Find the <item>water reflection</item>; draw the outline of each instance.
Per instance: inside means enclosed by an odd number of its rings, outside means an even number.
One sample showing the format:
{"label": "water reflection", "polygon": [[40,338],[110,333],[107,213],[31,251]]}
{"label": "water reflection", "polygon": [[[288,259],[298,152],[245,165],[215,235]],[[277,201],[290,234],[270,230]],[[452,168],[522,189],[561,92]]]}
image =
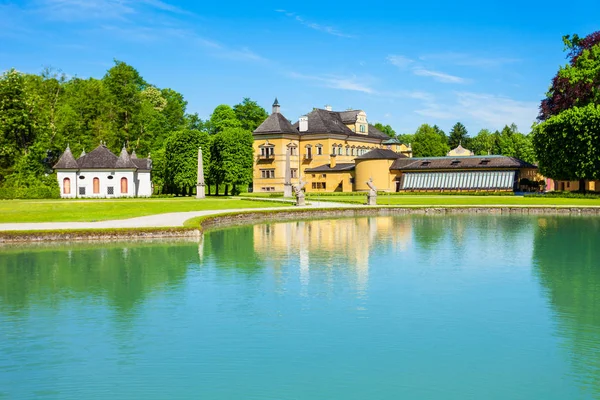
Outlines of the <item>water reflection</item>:
{"label": "water reflection", "polygon": [[586,388],[600,399],[600,220],[590,218],[544,217],[538,219],[533,252],[534,261],[534,269],[542,284],[549,302],[556,314],[556,318],[558,335],[565,340],[565,348],[575,371],[575,375]]}
{"label": "water reflection", "polygon": [[487,398],[600,399],[600,219],[508,216],[396,216],[263,224],[211,232],[198,242],[175,242],[78,245],[0,250],[0,326],[7,332],[0,343],[0,397],[32,398],[44,393],[57,398],[187,398],[200,396],[207,398],[369,398],[376,387],[380,398],[400,398],[446,399]]}
{"label": "water reflection", "polygon": [[143,301],[155,290],[163,290],[167,287],[180,284],[186,278],[187,264],[181,260],[197,262],[197,244],[187,242],[174,242],[166,246],[140,242],[108,246],[104,244],[73,244],[67,246],[40,246],[23,248],[3,248],[0,254],[0,309],[16,310],[32,308],[41,305],[59,308],[62,301],[80,297],[106,299],[115,310],[126,313]]}

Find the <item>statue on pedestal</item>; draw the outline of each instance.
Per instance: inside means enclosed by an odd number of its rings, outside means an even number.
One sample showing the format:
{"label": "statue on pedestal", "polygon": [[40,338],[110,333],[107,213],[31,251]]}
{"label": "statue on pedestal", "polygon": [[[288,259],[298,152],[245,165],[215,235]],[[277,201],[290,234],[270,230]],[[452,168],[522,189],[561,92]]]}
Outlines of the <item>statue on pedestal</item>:
{"label": "statue on pedestal", "polygon": [[296,206],[305,206],[305,195],[303,189],[306,184],[306,183],[301,180],[300,180],[299,184],[294,186],[294,188],[296,199]]}
{"label": "statue on pedestal", "polygon": [[377,205],[377,189],[374,184],[372,178],[370,178],[366,183],[369,187],[370,189],[367,195],[367,205]]}

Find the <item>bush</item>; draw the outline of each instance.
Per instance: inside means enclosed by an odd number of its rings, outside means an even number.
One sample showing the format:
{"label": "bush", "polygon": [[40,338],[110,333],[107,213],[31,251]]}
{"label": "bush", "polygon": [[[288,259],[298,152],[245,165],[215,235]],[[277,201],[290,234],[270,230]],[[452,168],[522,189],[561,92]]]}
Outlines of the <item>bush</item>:
{"label": "bush", "polygon": [[55,173],[38,180],[34,180],[27,185],[20,185],[8,179],[0,189],[0,199],[55,199],[60,198],[60,191]]}

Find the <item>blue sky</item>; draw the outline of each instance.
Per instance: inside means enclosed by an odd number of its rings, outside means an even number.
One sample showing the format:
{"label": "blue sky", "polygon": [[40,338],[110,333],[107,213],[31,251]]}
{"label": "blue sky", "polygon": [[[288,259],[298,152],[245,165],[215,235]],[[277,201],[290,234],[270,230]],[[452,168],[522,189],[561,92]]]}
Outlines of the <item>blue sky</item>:
{"label": "blue sky", "polygon": [[561,36],[577,32],[583,36],[598,29],[599,1],[580,0],[575,8],[563,2],[491,1],[466,1],[360,2],[313,1],[293,2],[263,0],[242,2],[143,0],[40,0],[22,1],[0,0],[0,69],[16,68],[21,71],[36,73],[47,65],[80,77],[102,77],[115,58],[135,66],[147,81],[159,87],[170,87],[182,93],[188,101],[188,110],[206,119],[217,104],[234,104],[246,97],[254,99],[269,111],[274,97],[278,96],[285,117],[294,120],[311,109],[329,104],[335,109],[359,108],[365,110],[370,121],[391,124],[398,133],[411,133],[422,123],[437,124],[447,132],[456,121],[464,122],[472,136],[481,128],[498,129],[514,121],[525,134],[537,115],[538,105],[559,65],[565,63]]}

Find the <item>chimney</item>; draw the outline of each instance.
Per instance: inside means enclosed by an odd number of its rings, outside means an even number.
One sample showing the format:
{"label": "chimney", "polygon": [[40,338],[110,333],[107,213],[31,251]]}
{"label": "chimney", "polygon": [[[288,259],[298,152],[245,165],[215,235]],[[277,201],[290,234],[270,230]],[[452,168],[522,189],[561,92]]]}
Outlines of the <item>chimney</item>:
{"label": "chimney", "polygon": [[299,132],[304,132],[308,131],[308,116],[304,115],[299,118]]}
{"label": "chimney", "polygon": [[330,157],[330,168],[332,168],[333,169],[336,165],[336,154],[331,154]]}
{"label": "chimney", "polygon": [[277,98],[276,97],[272,106],[272,114],[276,114],[280,113],[280,106]]}
{"label": "chimney", "polygon": [[325,105],[325,109],[328,111],[332,111],[332,106],[330,105]]}

